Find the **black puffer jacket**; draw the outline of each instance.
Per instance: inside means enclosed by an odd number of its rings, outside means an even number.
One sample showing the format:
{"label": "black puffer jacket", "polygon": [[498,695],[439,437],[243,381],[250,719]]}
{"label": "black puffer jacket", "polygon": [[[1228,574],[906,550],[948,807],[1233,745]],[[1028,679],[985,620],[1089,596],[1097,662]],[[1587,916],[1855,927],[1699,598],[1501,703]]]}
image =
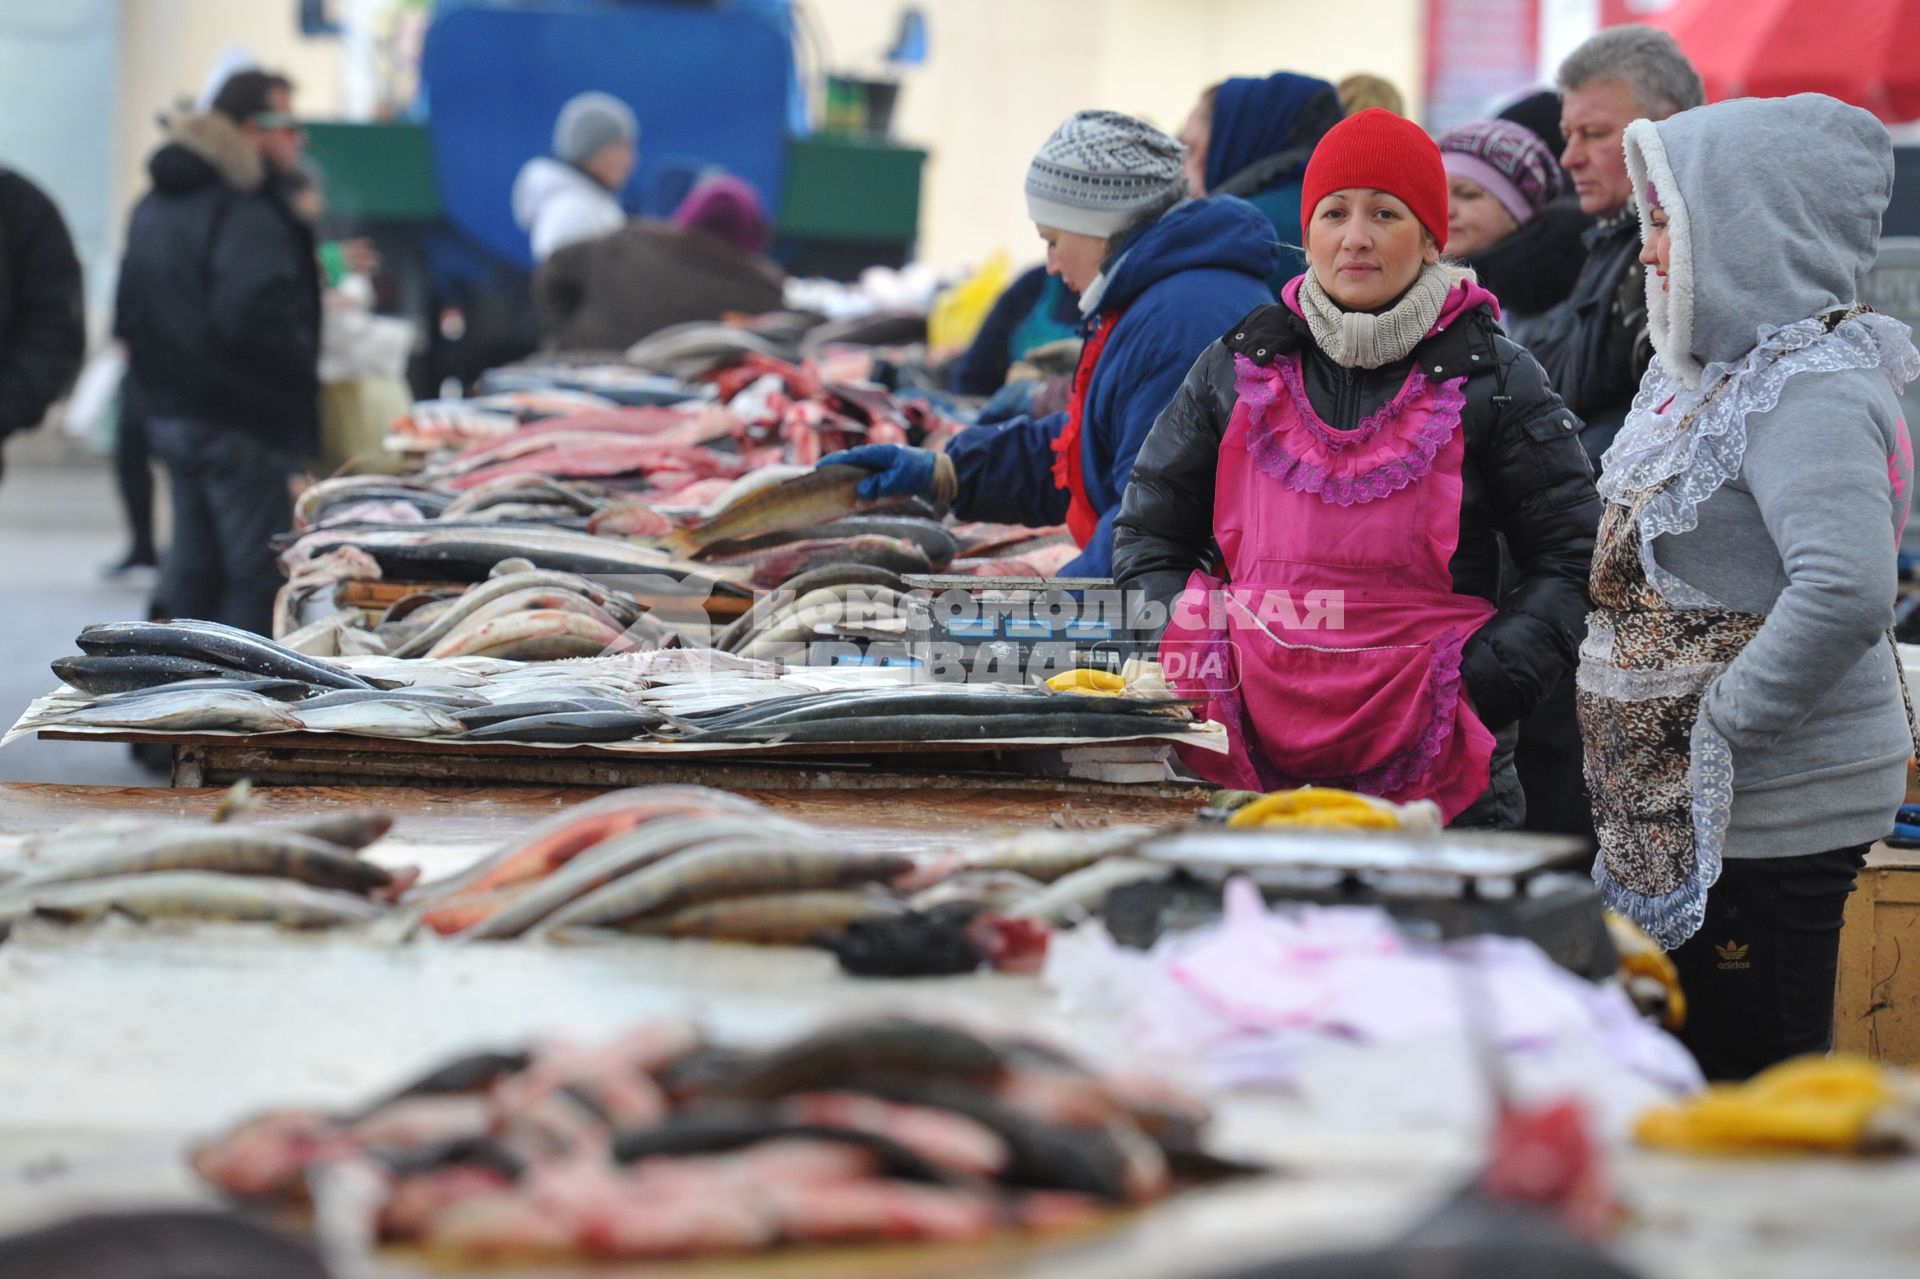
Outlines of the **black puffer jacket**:
{"label": "black puffer jacket", "polygon": [[1577,200],[1569,197],[1550,203],[1532,220],[1490,247],[1464,260],[1477,274],[1479,283],[1500,300],[1502,328],[1520,345],[1530,347],[1531,338],[1545,329],[1550,311],[1571,295],[1588,255],[1583,237],[1594,220],[1580,210]]}
{"label": "black puffer jacket", "polygon": [[[1216,464],[1222,439],[1237,399],[1233,355],[1304,353],[1303,377],[1313,409],[1329,426],[1350,430],[1401,390],[1416,360],[1434,382],[1467,376],[1460,543],[1450,565],[1454,589],[1503,606],[1466,647],[1462,670],[1474,711],[1495,732],[1523,717],[1573,663],[1589,605],[1586,586],[1601,506],[1578,437],[1579,422],[1554,393],[1536,361],[1503,335],[1486,310],[1475,310],[1415,347],[1408,359],[1373,370],[1341,368],[1321,353],[1300,316],[1283,304],[1256,310],[1201,355],[1172,404],[1160,415],[1140,452],[1115,525],[1115,575],[1121,587],[1167,604],[1183,589],[1190,573],[1219,560],[1212,534]],[[1503,536],[1518,567],[1515,580],[1503,584],[1500,543]]]}
{"label": "black puffer jacket", "polygon": [[1583,420],[1582,441],[1597,475],[1601,456],[1618,433],[1651,358],[1643,267],[1638,262],[1641,244],[1637,219],[1631,207],[1611,219],[1591,226],[1583,236],[1589,253],[1569,297],[1535,323],[1528,324],[1526,345],[1550,377],[1553,387]]}
{"label": "black puffer jacket", "polygon": [[86,340],[81,269],[68,231],[55,205],[38,187],[17,173],[0,169],[0,436],[38,424],[54,401],[71,385],[83,361]]}
{"label": "black puffer jacket", "polygon": [[261,159],[235,125],[218,114],[186,118],[148,163],[154,186],[133,211],[117,292],[115,334],[127,344],[131,368],[147,396],[151,417],[184,417],[254,434],[281,452],[308,457],[318,452],[318,369],[320,285],[313,232],[269,182]]}

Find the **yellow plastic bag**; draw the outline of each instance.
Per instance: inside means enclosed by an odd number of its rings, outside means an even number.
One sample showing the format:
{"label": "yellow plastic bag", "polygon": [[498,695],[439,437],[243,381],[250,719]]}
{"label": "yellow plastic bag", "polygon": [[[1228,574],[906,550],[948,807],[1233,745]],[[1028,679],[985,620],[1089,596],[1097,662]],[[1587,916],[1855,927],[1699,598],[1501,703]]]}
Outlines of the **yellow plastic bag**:
{"label": "yellow plastic bag", "polygon": [[1652,1108],[1640,1117],[1634,1134],[1642,1144],[1696,1153],[1717,1154],[1748,1152],[1847,1152],[1861,1148],[1878,1113],[1912,1092],[1891,1070],[1866,1058],[1854,1056],[1802,1056],[1771,1067],[1745,1083],[1715,1085],[1683,1103]]}
{"label": "yellow plastic bag", "polygon": [[1004,251],[996,251],[979,270],[934,298],[928,319],[928,342],[930,358],[939,359],[958,354],[972,343],[992,307],[1011,282],[1011,261]]}
{"label": "yellow plastic bag", "polygon": [[1398,830],[1402,824],[1393,804],[1337,788],[1305,787],[1268,794],[1237,809],[1227,821],[1228,828],[1292,828]]}
{"label": "yellow plastic bag", "polygon": [[383,444],[394,420],[411,409],[412,399],[405,382],[394,378],[364,377],[348,381],[323,384],[321,391],[321,463],[324,473],[333,473],[351,460],[359,473],[396,473],[403,467],[404,459],[386,452]]}

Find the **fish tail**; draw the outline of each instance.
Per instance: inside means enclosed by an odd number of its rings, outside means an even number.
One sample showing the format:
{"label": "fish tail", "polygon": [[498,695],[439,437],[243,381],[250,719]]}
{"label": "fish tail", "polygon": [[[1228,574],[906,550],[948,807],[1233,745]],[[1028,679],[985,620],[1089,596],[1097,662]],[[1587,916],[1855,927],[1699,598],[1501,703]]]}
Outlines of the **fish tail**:
{"label": "fish tail", "polygon": [[699,551],[701,543],[691,530],[683,528],[650,540],[654,546],[674,557],[681,559],[690,558]]}

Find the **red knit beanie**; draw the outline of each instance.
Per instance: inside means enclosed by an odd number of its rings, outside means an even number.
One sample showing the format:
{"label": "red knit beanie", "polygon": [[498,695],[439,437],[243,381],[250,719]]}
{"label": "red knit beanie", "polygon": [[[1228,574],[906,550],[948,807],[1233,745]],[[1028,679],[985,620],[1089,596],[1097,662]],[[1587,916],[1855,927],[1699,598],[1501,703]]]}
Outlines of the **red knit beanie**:
{"label": "red knit beanie", "polygon": [[1316,205],[1329,194],[1352,187],[1383,191],[1402,200],[1443,251],[1448,236],[1448,181],[1441,154],[1435,142],[1417,124],[1377,107],[1359,112],[1333,127],[1317,144],[1304,175],[1301,211],[1304,244]]}

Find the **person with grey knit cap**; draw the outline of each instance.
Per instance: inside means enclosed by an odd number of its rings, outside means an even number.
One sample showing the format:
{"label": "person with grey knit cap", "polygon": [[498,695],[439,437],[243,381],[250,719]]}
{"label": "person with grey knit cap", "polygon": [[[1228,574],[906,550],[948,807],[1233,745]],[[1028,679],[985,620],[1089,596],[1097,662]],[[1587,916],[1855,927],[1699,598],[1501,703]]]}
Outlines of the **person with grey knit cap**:
{"label": "person with grey knit cap", "polygon": [[1743,1078],[1790,1056],[1824,1051],[1830,1041],[1844,902],[1870,845],[1892,829],[1915,743],[1899,657],[1891,641],[1900,533],[1908,517],[1914,456],[1897,395],[1920,371],[1908,326],[1858,304],[1858,287],[1875,261],[1895,170],[1889,133],[1870,113],[1821,95],[1730,101],[1626,126],[1625,161],[1641,227],[1653,361],[1606,461],[1599,489],[1605,505],[1591,577],[1594,609],[1578,666],[1579,709],[1601,850],[1594,872],[1608,903],[1670,949],[1690,1008],[1682,1036],[1709,1078]]}
{"label": "person with grey knit cap", "polygon": [[564,105],[555,124],[551,157],[536,157],[523,167],[514,184],[511,202],[516,223],[529,233],[534,262],[543,264],[557,249],[619,231],[629,219],[619,197],[637,165],[639,128],[632,109],[612,95],[597,91],[578,94]]}
{"label": "person with grey knit cap", "polygon": [[1266,283],[1278,256],[1271,223],[1253,206],[1232,196],[1198,200],[1187,197],[1182,144],[1144,122],[1118,112],[1091,110],[1073,114],[1042,146],[1029,167],[1025,186],[1029,212],[1047,249],[1047,270],[1079,295],[1085,340],[1066,412],[973,427],[954,439],[943,454],[889,445],[866,445],[821,460],[864,467],[875,473],[860,483],[863,498],[918,495],[949,503],[962,519],[1068,528],[1082,554],[1063,569],[1063,576],[1106,577],[1111,573],[1112,526],[1141,444],[1159,413],[1172,399],[1187,368],[1222,328],[1271,299]]}

